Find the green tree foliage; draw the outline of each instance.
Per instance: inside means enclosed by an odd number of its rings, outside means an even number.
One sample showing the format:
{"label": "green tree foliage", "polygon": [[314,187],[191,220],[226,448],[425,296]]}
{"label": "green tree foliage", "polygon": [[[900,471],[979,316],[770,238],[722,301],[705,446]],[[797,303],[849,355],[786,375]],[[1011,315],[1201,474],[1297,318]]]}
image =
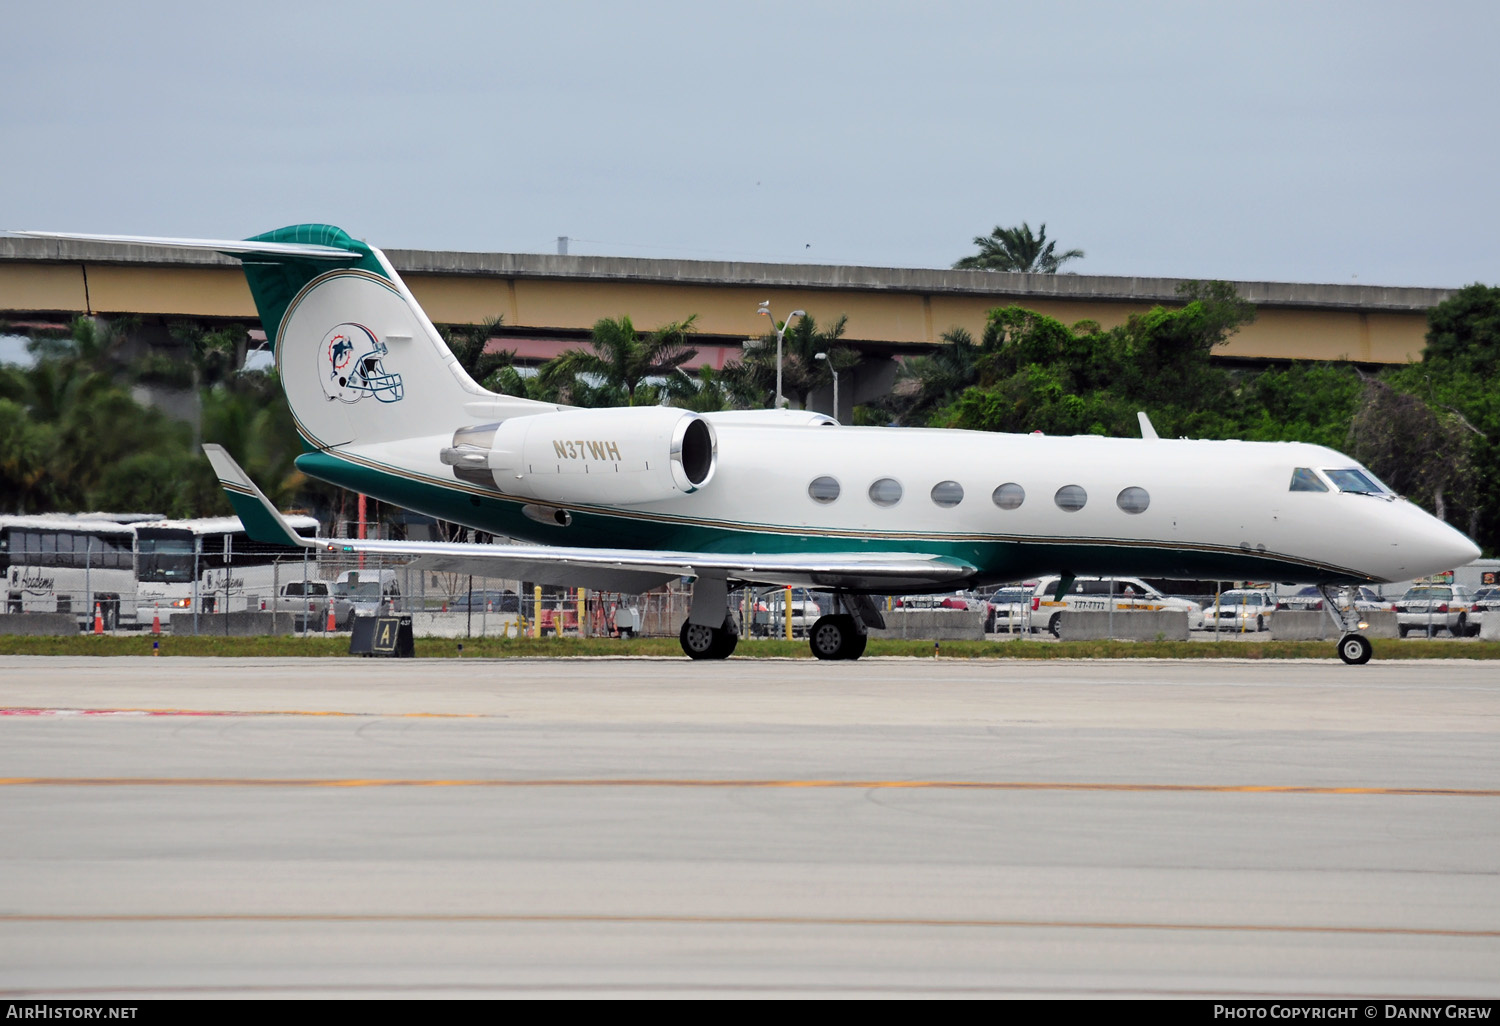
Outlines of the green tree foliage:
{"label": "green tree foliage", "polygon": [[[841,316],[826,328],[819,328],[815,317],[802,315],[784,332],[782,344],[782,397],[794,399],[797,406],[806,409],[811,393],[831,386],[834,373],[848,370],[860,362],[858,351],[840,342],[847,325],[847,316]],[[730,395],[741,405],[751,408],[770,408],[773,402],[776,382],[777,349],[775,332],[762,336],[759,347],[748,351],[740,360],[725,367],[723,373]],[[823,361],[816,358],[820,352],[828,355]]]}
{"label": "green tree foliage", "polygon": [[475,324],[459,324],[438,326],[439,334],[454,354],[463,370],[473,381],[492,391],[527,397],[526,386],[518,381],[519,375],[502,373],[507,370],[514,372],[515,350],[487,351],[488,344],[503,325],[503,315]]}
{"label": "green tree foliage", "polygon": [[[189,357],[171,375],[152,370],[167,358],[127,363],[125,339],[133,324],[79,318],[65,337],[35,339],[29,348],[35,361],[29,366],[0,366],[0,490],[6,510],[22,512],[107,510],[156,512],[181,517],[226,514],[231,511],[198,447],[198,439],[223,443],[275,500],[284,504],[318,497],[292,463],[301,448],[294,424],[273,375],[241,371],[247,334],[239,325],[205,330],[193,324],[174,325],[170,331]],[[146,385],[191,389],[197,382],[198,422],[182,422],[136,400],[131,387]]]}
{"label": "green tree foliage", "polygon": [[[1470,466],[1466,483],[1456,490],[1447,487],[1442,494],[1447,519],[1468,533],[1491,553],[1500,547],[1500,288],[1477,284],[1468,286],[1429,311],[1427,342],[1422,362],[1387,371],[1381,377],[1395,389],[1420,398],[1434,412],[1436,427],[1429,426],[1449,460]],[[1436,511],[1438,495],[1434,493],[1431,507]]]}
{"label": "green tree foliage", "polygon": [[581,406],[653,404],[657,398],[657,388],[648,388],[638,395],[647,378],[674,375],[682,364],[696,355],[697,350],[688,345],[687,338],[695,329],[696,314],[646,333],[637,330],[628,316],[598,321],[593,328],[589,349],[569,349],[544,365],[539,375],[541,388],[558,389],[562,401]]}
{"label": "green tree foliage", "polygon": [[1493,376],[1500,368],[1500,289],[1476,283],[1467,287],[1429,311],[1427,341],[1423,356],[1424,362],[1434,365],[1443,365],[1445,369],[1470,371],[1483,376]]}
{"label": "green tree foliage", "polygon": [[1315,362],[1299,362],[1283,367],[1276,367],[1237,375],[1237,413],[1228,419],[1220,435],[1254,441],[1301,441],[1341,450],[1346,446],[1350,422],[1364,392],[1360,378],[1349,365]]}
{"label": "green tree foliage", "polygon": [[989,236],[977,236],[973,241],[980,252],[959,260],[953,265],[955,269],[969,269],[1056,274],[1064,262],[1085,257],[1084,252],[1077,248],[1059,254],[1055,252],[1056,243],[1046,241],[1046,223],[1040,224],[1038,234],[1033,235],[1028,223],[1023,222],[1019,228],[996,226]]}
{"label": "green tree foliage", "polygon": [[[193,471],[188,465],[192,428],[137,403],[128,390],[130,375],[120,354],[123,334],[93,319],[79,318],[67,337],[35,340],[30,347],[35,362],[29,367],[6,366],[0,374],[0,476],[8,509],[19,512],[76,511],[99,509],[146,509],[176,515],[185,511]],[[149,469],[142,466],[139,455],[151,452],[159,457]],[[145,499],[153,500],[143,507],[126,504]]]}
{"label": "green tree foliage", "polygon": [[892,402],[897,421],[990,430],[1112,434],[1135,433],[1137,409],[1150,409],[1159,429],[1176,433],[1212,434],[1235,395],[1235,382],[1227,371],[1211,363],[1207,356],[1254,316],[1254,308],[1221,283],[1187,283],[1180,290],[1184,305],[1171,309],[1159,307],[1130,317],[1125,324],[1105,331],[1092,321],[1069,327],[1052,318],[1017,306],[993,309],[977,345],[964,331],[949,332],[942,347],[928,359],[910,361],[901,373]]}
{"label": "green tree foliage", "polygon": [[1400,391],[1378,378],[1369,378],[1350,425],[1348,451],[1398,492],[1431,510],[1441,519],[1449,519],[1450,502],[1463,512],[1473,509],[1474,449],[1471,433],[1459,415],[1435,408],[1411,392]]}

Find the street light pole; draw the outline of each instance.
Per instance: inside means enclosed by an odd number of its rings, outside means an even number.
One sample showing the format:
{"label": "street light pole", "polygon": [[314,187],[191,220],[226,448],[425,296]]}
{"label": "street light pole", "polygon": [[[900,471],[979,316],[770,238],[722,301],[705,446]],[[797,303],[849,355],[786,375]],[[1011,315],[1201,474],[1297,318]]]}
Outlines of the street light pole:
{"label": "street light pole", "polygon": [[839,385],[839,372],[827,352],[821,352],[816,355],[816,359],[822,361],[827,361],[833,378],[833,416],[836,421],[839,416],[838,385]]}
{"label": "street light pole", "polygon": [[[783,340],[785,332],[793,317],[805,317],[805,310],[798,309],[791,312],[786,321],[775,329],[777,344],[777,373],[775,397],[773,407],[779,410],[782,406],[782,372]],[[757,313],[769,317],[774,328],[777,323],[769,308],[770,301],[764,301],[759,304]]]}

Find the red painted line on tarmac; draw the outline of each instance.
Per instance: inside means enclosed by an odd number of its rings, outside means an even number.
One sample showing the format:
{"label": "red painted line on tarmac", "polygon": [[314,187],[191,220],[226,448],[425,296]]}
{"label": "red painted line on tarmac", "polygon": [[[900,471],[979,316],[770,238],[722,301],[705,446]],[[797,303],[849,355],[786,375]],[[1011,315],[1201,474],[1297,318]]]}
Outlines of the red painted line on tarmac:
{"label": "red painted line on tarmac", "polygon": [[96,709],[5,707],[0,709],[0,716],[32,717],[117,716],[136,716],[159,717],[167,716],[208,717],[293,716],[417,718],[485,718],[485,714],[471,713],[434,713],[430,712],[396,713],[356,712],[333,710],[202,710],[167,708],[152,708]]}
{"label": "red painted line on tarmac", "polygon": [[163,709],[80,709],[58,708],[0,708],[0,716],[68,717],[75,716],[227,716],[236,714],[227,712]]}

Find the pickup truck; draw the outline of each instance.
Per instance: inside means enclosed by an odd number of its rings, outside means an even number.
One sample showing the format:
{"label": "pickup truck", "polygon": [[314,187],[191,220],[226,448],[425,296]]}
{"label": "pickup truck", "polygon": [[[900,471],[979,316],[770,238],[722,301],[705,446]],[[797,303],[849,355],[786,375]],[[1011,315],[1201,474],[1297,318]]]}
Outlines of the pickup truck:
{"label": "pickup truck", "polygon": [[305,581],[297,580],[282,585],[275,601],[275,611],[279,613],[290,613],[298,617],[306,617],[306,623],[299,623],[300,629],[322,629],[326,623],[331,593],[330,583],[323,581]]}

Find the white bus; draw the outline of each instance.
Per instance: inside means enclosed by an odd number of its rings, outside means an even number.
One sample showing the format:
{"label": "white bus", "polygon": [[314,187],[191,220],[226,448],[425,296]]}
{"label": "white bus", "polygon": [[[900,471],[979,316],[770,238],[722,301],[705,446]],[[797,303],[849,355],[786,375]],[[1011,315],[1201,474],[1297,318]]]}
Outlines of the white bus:
{"label": "white bus", "polygon": [[5,582],[4,614],[37,613],[74,614],[81,626],[91,625],[96,607],[106,629],[135,622],[137,613],[133,526],[109,518],[110,514],[48,514],[0,516],[0,570]]}
{"label": "white bus", "polygon": [[[305,548],[251,542],[237,516],[180,520],[160,520],[134,525],[136,550],[137,598],[142,618],[186,612],[212,613],[272,609],[280,584],[314,578],[318,564]],[[310,516],[294,515],[286,517],[298,534],[310,537],[317,534],[319,522]]]}

